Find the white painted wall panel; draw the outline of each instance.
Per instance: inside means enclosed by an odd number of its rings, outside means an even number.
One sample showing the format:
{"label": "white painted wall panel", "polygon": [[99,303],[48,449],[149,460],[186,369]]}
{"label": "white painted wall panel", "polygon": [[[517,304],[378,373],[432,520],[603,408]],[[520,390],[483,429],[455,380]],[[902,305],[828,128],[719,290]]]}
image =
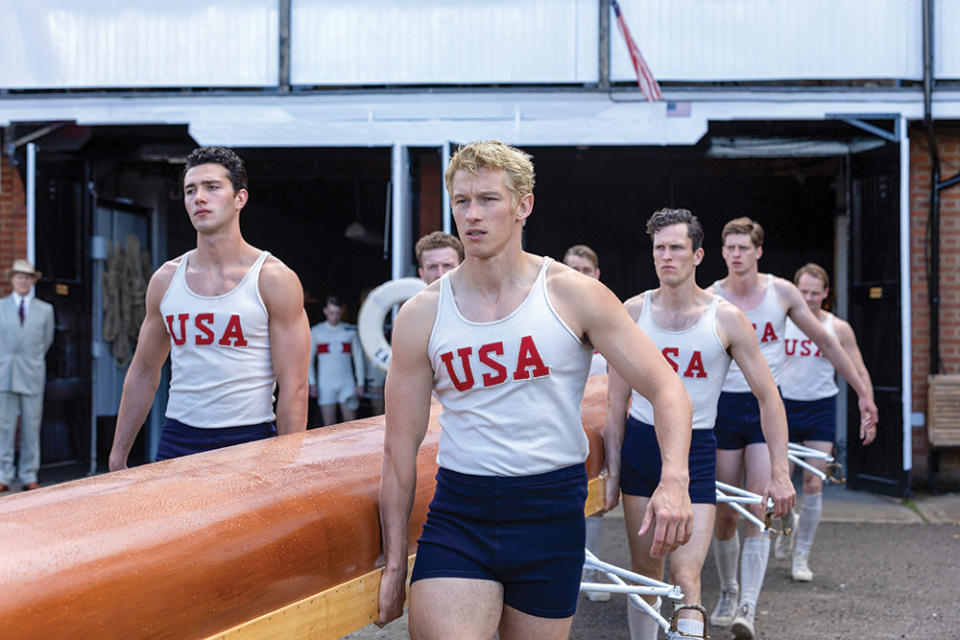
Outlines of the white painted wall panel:
{"label": "white painted wall panel", "polygon": [[278,20],[276,0],[123,0],[0,0],[0,88],[26,89],[98,87],[239,87],[276,85],[278,76]]}
{"label": "white painted wall panel", "polygon": [[291,0],[291,83],[301,85],[329,85],[542,83],[596,83],[598,76],[598,0],[377,0]]}
{"label": "white painted wall panel", "polygon": [[[922,79],[922,0],[619,0],[628,25],[656,79],[676,81],[753,81],[799,79],[868,79],[873,78]],[[632,80],[636,77],[615,21],[611,20],[611,78],[616,81]],[[960,5],[956,0],[941,0],[937,4]]]}
{"label": "white painted wall panel", "polygon": [[934,74],[937,79],[960,79],[960,33],[960,0],[935,0],[934,5]]}

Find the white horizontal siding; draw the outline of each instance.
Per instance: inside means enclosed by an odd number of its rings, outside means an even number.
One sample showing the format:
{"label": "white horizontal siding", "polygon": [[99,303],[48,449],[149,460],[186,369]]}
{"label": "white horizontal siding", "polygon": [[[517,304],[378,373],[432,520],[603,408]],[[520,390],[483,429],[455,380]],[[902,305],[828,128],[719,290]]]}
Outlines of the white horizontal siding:
{"label": "white horizontal siding", "polygon": [[598,0],[396,0],[388,3],[382,0],[293,0],[291,8],[291,83],[301,85],[585,83],[597,82]]}
{"label": "white horizontal siding", "polygon": [[0,0],[0,87],[19,89],[110,87],[239,87],[276,85],[278,76],[278,20],[276,0],[161,0],[82,0]]}
{"label": "white horizontal siding", "polygon": [[[866,79],[871,78],[922,79],[922,0],[619,0],[628,25],[656,79],[676,81],[753,81],[799,79]],[[611,20],[611,78],[616,81],[635,80],[635,74],[615,21]],[[946,4],[957,5],[956,0],[946,0]]]}
{"label": "white horizontal siding", "polygon": [[[327,86],[492,84],[591,84],[598,80],[598,0],[291,0],[291,80],[294,84]],[[278,0],[0,0],[0,89],[42,89],[137,87],[272,87],[278,83]],[[922,76],[921,0],[621,0],[626,19],[656,78],[668,81],[711,81],[882,78],[919,80]],[[936,0],[935,70],[938,78],[960,78],[960,0]],[[632,81],[635,76],[615,22],[611,20],[611,76],[616,81]]]}
{"label": "white horizontal siding", "polygon": [[956,0],[935,0],[934,5],[934,74],[939,79],[960,79],[960,33],[960,3]]}

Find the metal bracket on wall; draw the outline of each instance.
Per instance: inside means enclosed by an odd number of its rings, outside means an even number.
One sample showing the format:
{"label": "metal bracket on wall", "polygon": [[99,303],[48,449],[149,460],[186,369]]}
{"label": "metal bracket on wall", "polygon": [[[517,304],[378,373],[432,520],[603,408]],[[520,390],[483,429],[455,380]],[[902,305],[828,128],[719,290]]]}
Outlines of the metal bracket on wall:
{"label": "metal bracket on wall", "polygon": [[[896,143],[900,143],[900,135],[901,119],[899,114],[826,114],[826,119],[835,119],[840,120],[850,125],[882,138],[890,142]],[[893,131],[891,132],[870,123],[866,120],[893,120]]]}
{"label": "metal bracket on wall", "polygon": [[[21,146],[43,137],[65,126],[68,122],[61,122],[48,125],[40,128],[30,133],[13,140],[4,145],[4,152],[12,159],[17,149]],[[6,131],[11,132],[14,127],[8,127]]]}

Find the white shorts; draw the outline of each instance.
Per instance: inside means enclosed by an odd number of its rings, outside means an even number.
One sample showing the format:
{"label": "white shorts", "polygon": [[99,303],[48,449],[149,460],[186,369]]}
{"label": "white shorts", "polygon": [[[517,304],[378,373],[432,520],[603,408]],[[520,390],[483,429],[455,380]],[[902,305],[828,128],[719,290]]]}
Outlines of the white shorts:
{"label": "white shorts", "polygon": [[328,405],[338,403],[347,405],[352,398],[356,403],[356,387],[355,382],[351,379],[342,378],[339,380],[335,380],[325,384],[323,380],[318,388],[318,404],[323,405]]}

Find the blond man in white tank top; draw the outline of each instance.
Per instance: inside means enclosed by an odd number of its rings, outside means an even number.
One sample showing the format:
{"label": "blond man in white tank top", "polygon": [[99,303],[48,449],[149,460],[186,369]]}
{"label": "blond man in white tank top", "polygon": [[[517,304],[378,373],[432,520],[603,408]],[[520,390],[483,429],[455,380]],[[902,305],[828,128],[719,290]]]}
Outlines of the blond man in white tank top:
{"label": "blond man in white tank top", "polygon": [[[750,218],[743,217],[728,221],[722,232],[722,254],[729,273],[707,290],[720,295],[750,316],[756,310],[774,307],[778,320],[788,317],[816,343],[824,354],[858,394],[862,434],[876,427],[877,409],[868,386],[863,383],[844,349],[823,327],[810,311],[796,286],[787,280],[758,272],[758,263],[763,253],[764,228]],[[786,455],[788,436],[785,430],[764,431],[758,442],[748,431],[760,429],[756,407],[731,411],[726,408],[743,406],[742,398],[733,397],[743,388],[742,377],[731,367],[719,404],[717,423],[718,448],[717,457],[717,476],[719,481],[740,486],[744,477],[746,489],[760,494],[771,481],[785,489],[791,483]],[[721,583],[721,596],[709,619],[716,626],[730,626],[737,638],[753,638],[756,609],[769,555],[770,537],[751,524],[747,524],[747,539],[744,543],[741,568],[742,584],[736,580],[740,547],[736,529],[739,516],[728,505],[720,505],[716,513],[714,552]],[[754,321],[758,341],[778,384],[784,355],[782,339],[783,324],[777,326],[761,317]],[[759,515],[763,509],[759,504],[750,507]],[[729,424],[741,429],[740,433],[734,433]]]}
{"label": "blond man in white tank top", "polygon": [[[690,454],[691,496],[694,512],[694,531],[690,541],[670,555],[671,581],[682,588],[685,604],[700,608],[700,575],[712,537],[716,500],[716,440],[713,433],[718,395],[732,360],[738,363],[760,404],[765,422],[773,423],[770,428],[786,431],[786,420],[776,385],[760,350],[748,320],[737,307],[701,289],[696,282],[696,269],[703,259],[703,230],[698,219],[687,209],[662,209],[649,218],[646,229],[652,240],[654,264],[661,287],[633,297],[624,304],[633,319],[645,330],[674,368],[690,394],[693,404],[693,440]],[[630,408],[631,421],[627,424],[627,408],[631,393],[628,384],[611,369],[604,431],[607,456],[608,482],[620,482],[630,551],[634,570],[657,579],[663,578],[664,559],[650,557],[651,536],[637,536],[635,527],[649,500],[649,470],[658,468],[654,444],[648,442],[651,417],[644,399],[635,397]],[[630,601],[627,608],[631,640],[657,640],[658,624]],[[677,630],[687,636],[668,634],[668,638],[704,637],[705,621],[702,608],[680,610]],[[794,488],[770,483],[764,490],[764,497],[773,497],[777,516],[785,516],[794,503]],[[650,605],[659,608],[659,599],[647,597]]]}
{"label": "blond man in white tank top", "polygon": [[[788,415],[790,440],[827,453],[832,453],[836,436],[835,399],[838,392],[833,367],[810,342],[806,335],[788,321],[785,344],[786,361],[783,374],[782,391]],[[822,511],[822,479],[809,470],[803,469],[803,500],[792,520],[793,533],[788,537],[778,537],[774,544],[775,559],[791,559],[791,578],[805,583],[813,579],[808,559]],[[856,336],[848,323],[825,310],[823,306],[829,294],[829,275],[820,265],[808,263],[796,271],[794,281],[812,313],[835,336],[854,364],[862,381],[872,389],[872,383],[857,344]],[[876,437],[876,429],[868,429],[861,437],[862,445],[869,445]],[[826,461],[812,457],[806,461],[822,472],[826,472]],[[791,476],[795,466],[790,462]]]}
{"label": "blond man in white tank top", "polygon": [[[641,528],[655,530],[653,553],[662,555],[689,540],[692,512],[686,490],[691,408],[683,386],[646,336],[633,323],[616,297],[603,285],[564,266],[522,251],[522,228],[533,207],[533,166],[527,154],[494,140],[463,146],[452,158],[445,178],[459,235],[464,242],[466,258],[458,268],[427,287],[402,307],[394,326],[392,359],[386,385],[387,409],[380,506],[386,564],[380,584],[380,627],[403,614],[407,568],[409,518],[415,491],[417,451],[427,428],[432,388],[444,405],[440,474],[485,483],[521,483],[530,477],[520,472],[550,475],[580,466],[580,495],[572,506],[569,536],[558,541],[550,523],[538,527],[523,555],[539,553],[549,537],[574,562],[567,564],[561,585],[551,580],[524,587],[506,575],[486,575],[478,564],[466,573],[446,573],[438,561],[418,580],[416,566],[410,590],[410,631],[412,638],[486,640],[498,633],[502,640],[567,638],[574,610],[583,558],[583,502],[587,480],[581,468],[588,452],[579,417],[579,398],[563,390],[584,387],[594,346],[652,403],[658,416],[658,435],[666,460],[662,479]],[[529,403],[542,393],[557,400],[563,424],[541,421],[542,404]],[[545,602],[548,613],[518,603],[538,598],[544,589],[564,590],[564,603]],[[480,548],[457,552],[448,562],[472,566],[476,554],[490,551],[487,539]],[[468,526],[460,515],[446,519],[452,527],[489,528],[487,519]],[[516,509],[517,488],[495,498],[507,509]],[[538,433],[539,443],[510,437],[513,429]],[[542,316],[517,326],[514,320],[535,308]],[[476,451],[469,447],[479,437],[489,443]],[[454,324],[453,328],[436,325],[440,314]],[[504,433],[497,421],[507,419],[512,431]],[[432,508],[423,535],[433,528]],[[434,500],[444,498],[439,480]],[[549,352],[566,353],[557,361]],[[422,544],[416,561],[419,567],[423,554]],[[504,326],[502,338],[493,329]],[[548,331],[541,345],[540,329]]]}
{"label": "blond man in white tank top", "polygon": [[[241,235],[238,216],[248,201],[247,176],[243,162],[232,150],[216,147],[202,147],[189,154],[183,177],[184,205],[197,234],[197,248],[161,266],[151,277],[146,294],[146,315],[141,327],[136,350],[125,378],[109,464],[111,471],[126,468],[129,452],[153,402],[163,365],[173,347],[190,347],[195,357],[199,350],[211,350],[190,362],[207,361],[201,372],[183,367],[181,375],[191,380],[202,380],[212,394],[221,394],[224,385],[236,392],[236,402],[223,396],[212,406],[187,385],[180,385],[190,411],[178,415],[172,427],[170,415],[161,438],[162,446],[169,427],[177,428],[181,454],[232,444],[249,431],[255,440],[271,432],[281,435],[306,429],[310,329],[303,305],[303,293],[298,277],[279,260],[248,244]],[[252,294],[254,304],[266,318],[266,330],[255,346],[244,332],[243,317],[222,309],[215,313],[202,311],[204,304],[223,300],[248,282],[256,266],[260,273]],[[258,348],[250,366],[257,368],[259,406],[247,407],[243,400],[249,393],[245,379],[249,372],[217,355],[216,350],[245,349]],[[180,291],[193,301],[197,312],[162,315],[161,305],[176,275]],[[216,424],[191,423],[191,413],[202,416],[201,421],[217,420]],[[278,387],[275,414],[271,405],[273,387]],[[223,385],[211,378],[222,375]],[[181,381],[171,380],[172,391]],[[219,408],[237,406],[233,412]]]}

